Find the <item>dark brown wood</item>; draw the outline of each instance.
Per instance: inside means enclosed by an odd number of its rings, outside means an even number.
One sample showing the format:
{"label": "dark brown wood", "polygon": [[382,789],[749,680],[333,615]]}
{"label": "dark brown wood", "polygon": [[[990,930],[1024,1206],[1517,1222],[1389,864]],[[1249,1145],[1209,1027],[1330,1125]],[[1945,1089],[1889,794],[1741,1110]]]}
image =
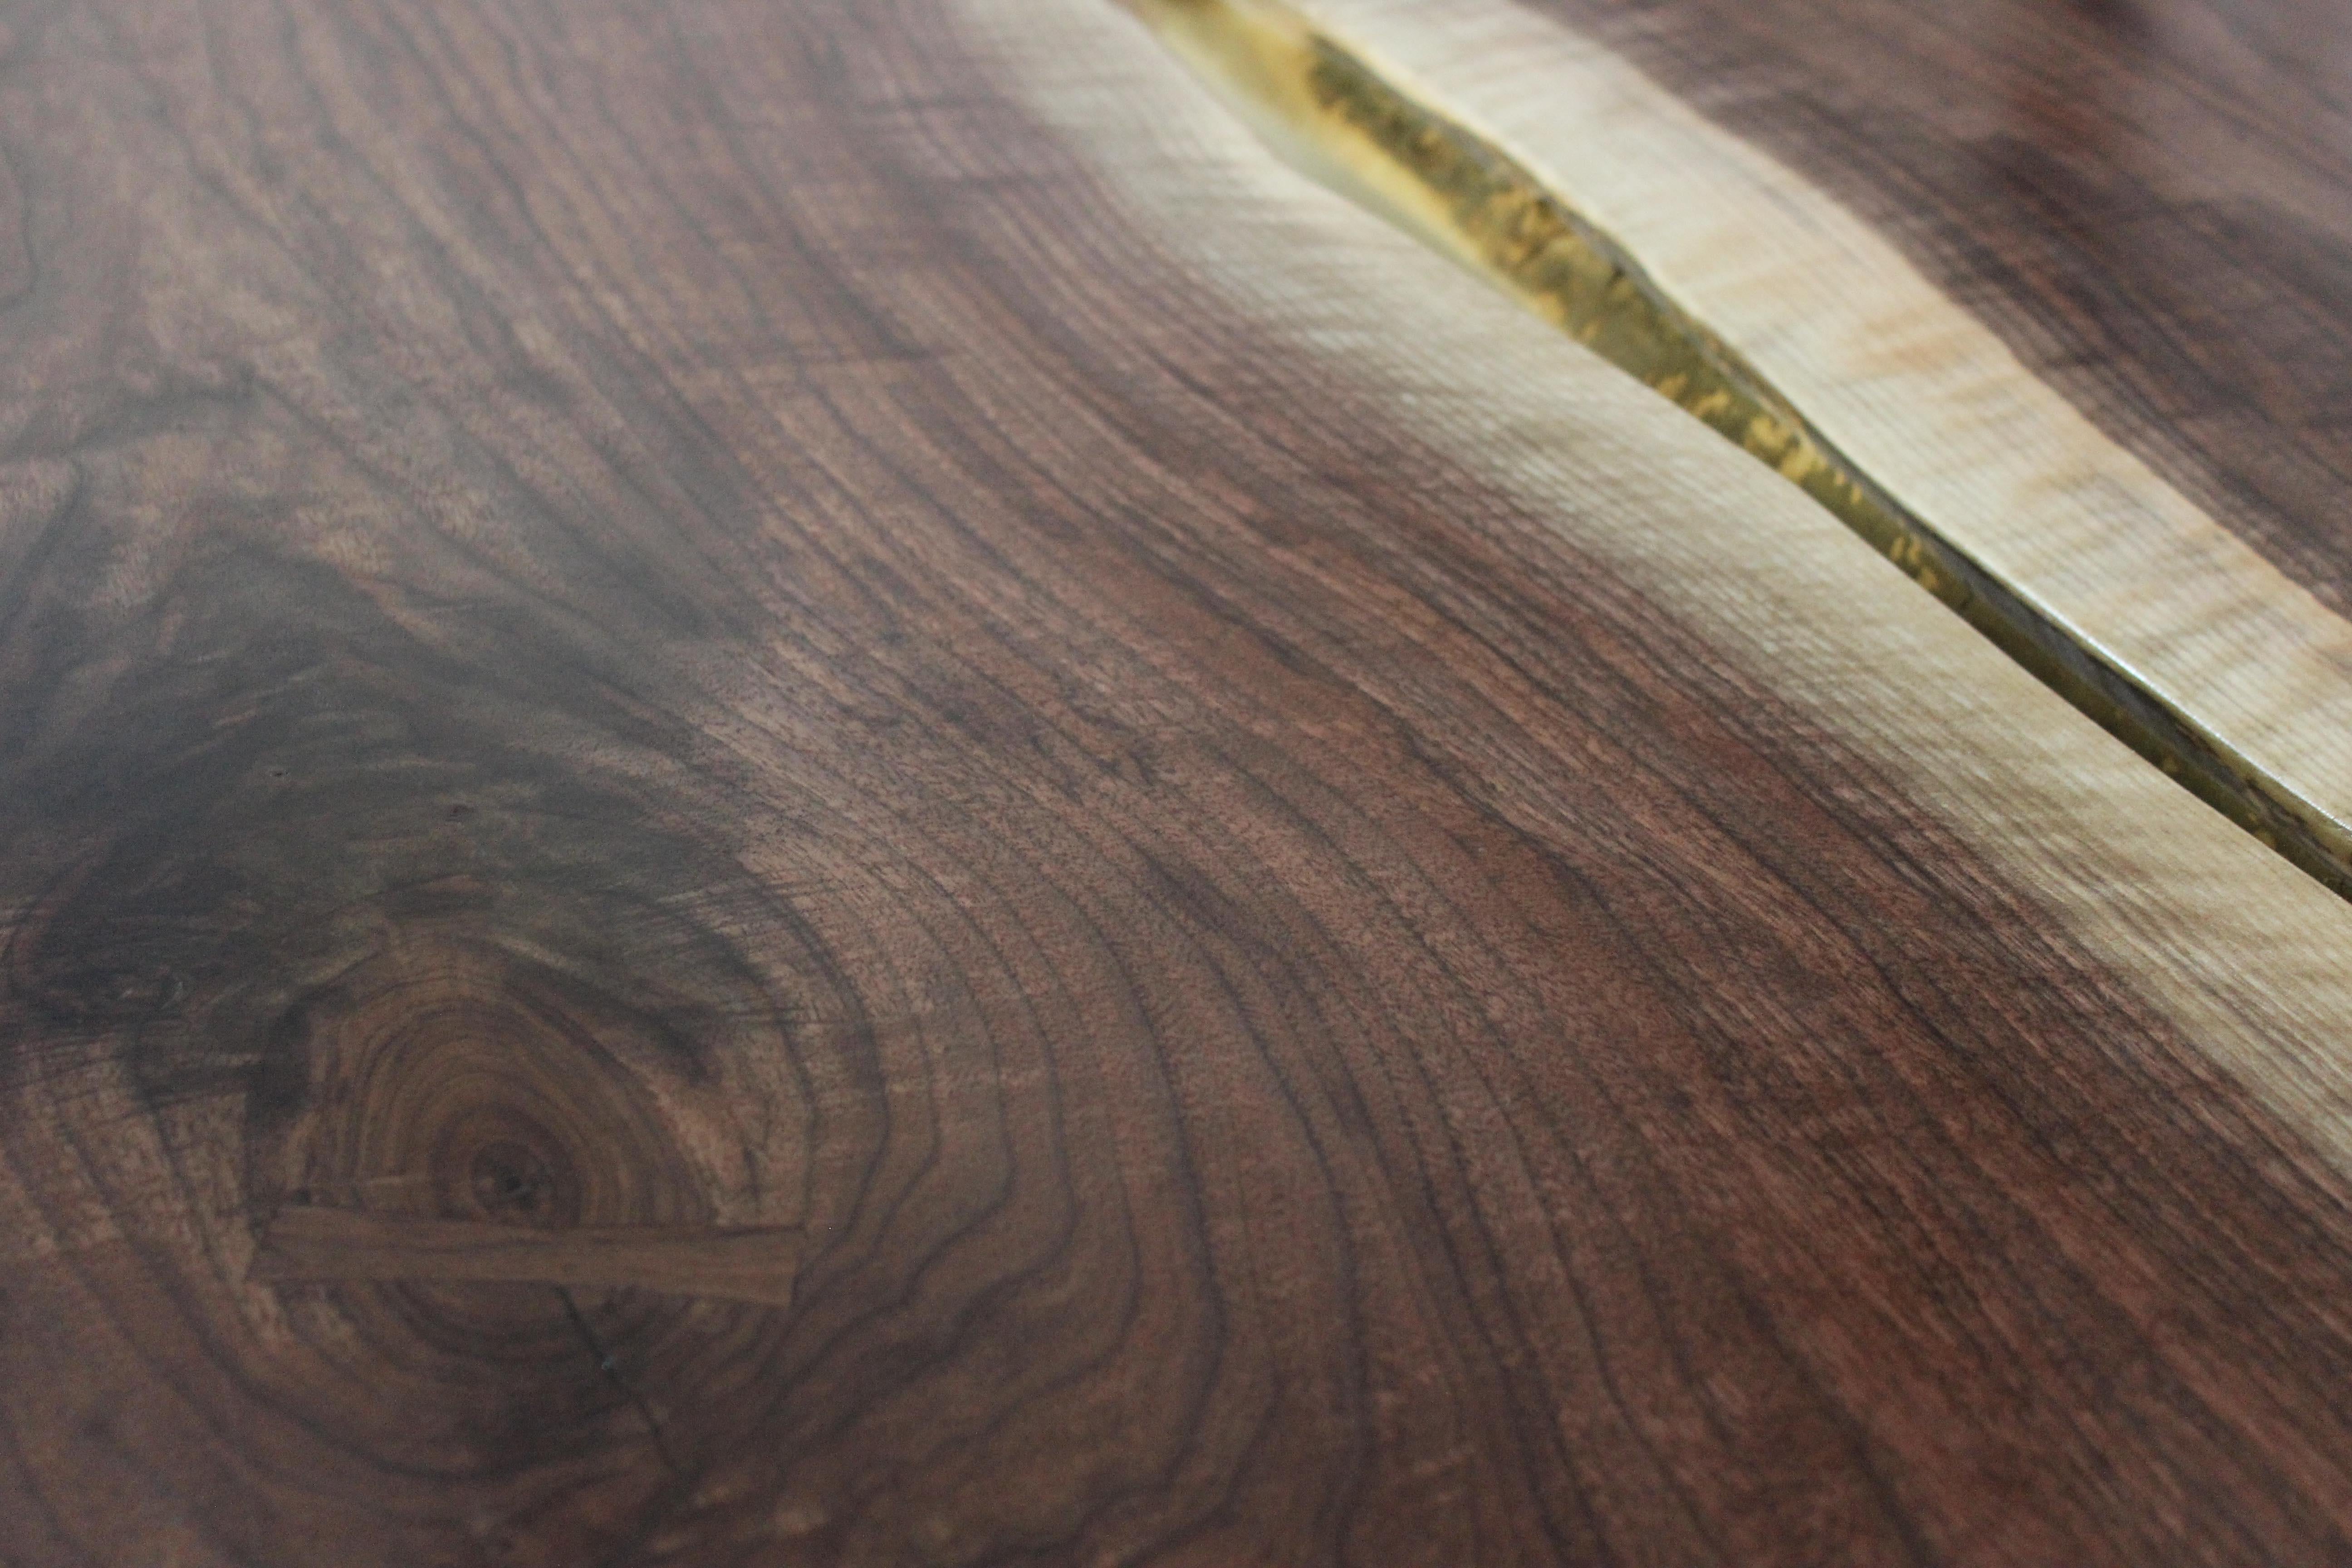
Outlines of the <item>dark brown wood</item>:
{"label": "dark brown wood", "polygon": [[[500,1215],[494,1196],[490,1220],[456,1220],[310,1204],[284,1206],[270,1221],[249,1271],[253,1279],[288,1281],[427,1280],[543,1284],[566,1288],[642,1289],[711,1300],[790,1307],[804,1237],[793,1227],[595,1226],[572,1224],[516,1224]],[[499,1183],[495,1190],[512,1196],[530,1190],[528,1176]],[[497,1164],[496,1145],[485,1164]]]}
{"label": "dark brown wood", "polygon": [[[2337,1563],[2352,1554],[2352,1187],[2294,1126],[1901,784],[1323,359],[1278,349],[1160,247],[929,5],[19,0],[1,12],[0,124],[21,282],[0,315],[0,1558],[29,1564]],[[652,1289],[632,1237],[804,1236],[781,1301],[681,1274]],[[468,1279],[416,1258],[497,1225],[517,1232]],[[367,1231],[394,1238],[366,1268],[326,1257]]]}
{"label": "dark brown wood", "polygon": [[1997,331],[2029,367],[2339,614],[2352,608],[2352,11],[2330,0],[1535,0],[1536,7],[1621,51],[1695,106],[1827,189],[1898,243],[1925,273]]}

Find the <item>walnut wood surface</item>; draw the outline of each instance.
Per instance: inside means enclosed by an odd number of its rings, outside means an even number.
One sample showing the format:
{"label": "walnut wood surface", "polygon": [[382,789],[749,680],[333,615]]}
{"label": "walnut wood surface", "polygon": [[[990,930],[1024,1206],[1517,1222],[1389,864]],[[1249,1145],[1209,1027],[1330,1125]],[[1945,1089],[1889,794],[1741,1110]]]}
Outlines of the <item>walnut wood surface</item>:
{"label": "walnut wood surface", "polygon": [[601,1289],[638,1288],[712,1300],[790,1307],[804,1237],[793,1227],[593,1226],[572,1224],[516,1224],[505,1214],[480,1220],[451,1220],[398,1213],[303,1204],[279,1208],[258,1242],[251,1277],[285,1281],[461,1280]]}
{"label": "walnut wood surface", "polygon": [[1703,111],[1825,187],[1897,242],[1927,274],[1994,328],[2027,365],[2339,613],[2352,609],[2352,11],[2329,0],[1967,0],[1922,6],[1899,0],[1528,0],[1532,6],[1607,42]]}
{"label": "walnut wood surface", "polygon": [[[2046,696],[1776,479],[1440,263],[1246,149],[1136,25],[1083,0],[1026,5],[17,0],[0,61],[12,295],[0,313],[0,1560],[15,1564],[2337,1563],[2352,1552],[2352,1194],[2340,1080],[2352,916]],[[1774,569],[1642,577],[1640,550],[1740,538]]]}
{"label": "walnut wood surface", "polygon": [[[1276,0],[1133,0],[1134,7],[1289,163],[1457,259],[1790,481],[2109,731],[2336,891],[2352,898],[2352,808],[2336,782],[2352,769],[2352,629],[2086,420],[1865,224],[1590,40],[1499,3],[1291,6]],[[1361,50],[1359,31],[1398,51],[1407,68]]]}
{"label": "walnut wood surface", "polygon": [[[1371,128],[1419,124],[1442,146],[1467,149],[1465,171],[1500,157],[1507,199],[1466,212],[1450,192],[1432,238],[1457,253],[1475,230],[1476,260],[1519,289],[1513,211],[1556,218],[1533,237],[1590,223],[1605,241],[1582,246],[1625,280],[1743,362],[1752,391],[1793,411],[1759,426],[1706,392],[1692,405],[1769,459],[1801,420],[1818,452],[1790,449],[1791,478],[1843,494],[1842,463],[1861,492],[1885,498],[1849,521],[1952,595],[1971,618],[2082,698],[2085,711],[2116,710],[2116,731],[2339,889],[2352,880],[2352,623],[2192,499],[2061,390],[1887,235],[1807,174],[1720,125],[1591,32],[1504,0],[1173,0],[1154,9],[1220,36],[1289,28],[1338,62],[1315,96],[1314,139],[1338,119],[1423,187],[1451,181],[1448,160]],[[2344,184],[2306,169],[2303,177],[2252,181],[2267,202],[2340,226]],[[1695,393],[1654,353],[1620,360]],[[2204,170],[2208,161],[2184,154],[2174,173]],[[2252,158],[2277,175],[2292,158]]]}

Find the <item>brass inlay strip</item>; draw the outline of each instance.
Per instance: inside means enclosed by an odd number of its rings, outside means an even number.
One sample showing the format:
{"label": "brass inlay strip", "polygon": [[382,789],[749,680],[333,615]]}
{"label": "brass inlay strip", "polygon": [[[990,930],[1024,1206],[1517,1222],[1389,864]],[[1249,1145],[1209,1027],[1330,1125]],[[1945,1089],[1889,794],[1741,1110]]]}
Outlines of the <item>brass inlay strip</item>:
{"label": "brass inlay strip", "polygon": [[2047,686],[2214,807],[2338,893],[2352,898],[2352,838],[2326,813],[2227,745],[2097,648],[2087,646],[1917,518],[1846,458],[1752,365],[1666,295],[1623,248],[1502,149],[1390,82],[1355,54],[1285,6],[1264,0],[1128,0],[1128,4],[1288,162],[1502,286],[1529,308],[1789,479]]}

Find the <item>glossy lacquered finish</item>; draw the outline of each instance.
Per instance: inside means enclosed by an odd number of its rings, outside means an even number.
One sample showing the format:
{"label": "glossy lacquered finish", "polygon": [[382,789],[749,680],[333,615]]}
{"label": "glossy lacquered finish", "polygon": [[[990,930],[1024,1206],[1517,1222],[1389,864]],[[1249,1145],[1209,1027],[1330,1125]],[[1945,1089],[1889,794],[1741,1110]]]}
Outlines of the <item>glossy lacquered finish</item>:
{"label": "glossy lacquered finish", "polygon": [[0,1561],[35,1564],[289,1564],[2337,1563],[2352,1551],[2352,1163],[2328,1043],[2352,1020],[2352,914],[2032,684],[1786,483],[1472,279],[1276,165],[1127,16],[1084,0],[1006,6],[636,0],[62,0],[0,7],[8,295],[0,337]]}
{"label": "glossy lacquered finish", "polygon": [[2339,613],[2352,607],[2352,12],[2328,0],[1962,0],[1924,6],[1895,0],[1533,0],[1533,8],[1609,45],[1692,105],[1847,203],[2106,430]]}

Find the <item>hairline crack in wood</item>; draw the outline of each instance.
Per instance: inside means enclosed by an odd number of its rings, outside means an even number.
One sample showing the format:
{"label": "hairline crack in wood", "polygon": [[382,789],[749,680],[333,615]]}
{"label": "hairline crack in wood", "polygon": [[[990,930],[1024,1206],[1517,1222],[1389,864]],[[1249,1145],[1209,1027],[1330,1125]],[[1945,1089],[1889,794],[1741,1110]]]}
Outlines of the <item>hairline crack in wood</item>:
{"label": "hairline crack in wood", "polygon": [[1286,162],[1475,272],[1788,479],[2051,689],[2217,810],[2338,894],[2352,900],[2352,833],[2290,784],[2245,757],[2122,663],[2068,628],[1936,531],[1851,461],[1749,363],[1669,296],[1622,246],[1503,148],[1394,81],[1301,15],[1269,0],[1123,0]]}

